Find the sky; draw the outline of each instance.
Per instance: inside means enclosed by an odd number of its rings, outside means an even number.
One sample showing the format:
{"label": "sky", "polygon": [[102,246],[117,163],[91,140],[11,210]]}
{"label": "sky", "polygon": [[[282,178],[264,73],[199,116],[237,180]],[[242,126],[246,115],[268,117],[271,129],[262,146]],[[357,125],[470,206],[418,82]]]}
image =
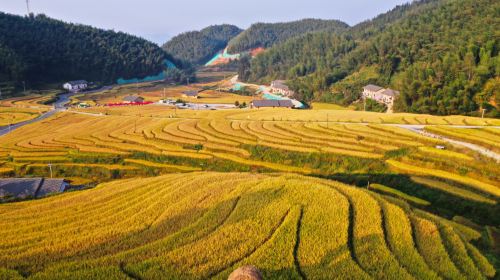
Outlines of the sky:
{"label": "sky", "polygon": [[[338,19],[352,25],[371,18],[391,9],[397,5],[405,3],[410,0],[272,0],[253,0],[247,1],[227,0],[94,0],[30,0],[31,12],[37,14],[42,13],[54,18],[69,22],[86,24],[101,28],[124,32],[145,38],[157,43],[162,44],[172,37],[183,32],[201,29],[210,25],[226,23],[236,25],[244,29],[257,22],[279,22],[296,20],[306,18]],[[23,15],[27,14],[26,0],[1,0],[0,11],[15,14]]]}

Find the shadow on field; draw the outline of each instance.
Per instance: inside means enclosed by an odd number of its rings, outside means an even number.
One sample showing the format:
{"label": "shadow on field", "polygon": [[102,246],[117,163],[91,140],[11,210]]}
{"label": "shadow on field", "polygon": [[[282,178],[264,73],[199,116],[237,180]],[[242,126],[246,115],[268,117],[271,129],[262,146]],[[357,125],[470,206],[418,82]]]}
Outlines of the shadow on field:
{"label": "shadow on field", "polygon": [[[500,206],[498,203],[494,205],[466,199],[452,194],[417,183],[411,180],[410,176],[402,174],[354,174],[340,173],[328,176],[316,176],[318,177],[338,181],[363,188],[367,188],[368,184],[381,184],[396,189],[405,193],[425,200],[430,202],[431,206],[424,206],[412,204],[412,206],[426,210],[447,218],[451,219],[455,216],[462,216],[467,218],[478,224],[496,226],[500,225]],[[460,186],[460,188],[471,190],[465,186]],[[485,194],[485,197],[494,198]],[[458,186],[455,182],[453,185]]]}

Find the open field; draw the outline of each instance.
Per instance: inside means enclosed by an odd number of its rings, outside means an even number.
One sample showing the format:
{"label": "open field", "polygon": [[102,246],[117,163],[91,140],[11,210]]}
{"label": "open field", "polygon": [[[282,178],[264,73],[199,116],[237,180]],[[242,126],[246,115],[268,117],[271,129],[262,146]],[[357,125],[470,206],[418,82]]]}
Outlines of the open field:
{"label": "open field", "polygon": [[[18,176],[50,176],[48,164],[52,164],[54,176],[72,178],[77,182],[86,182],[91,185],[116,179],[166,174],[176,172],[208,171],[265,172],[290,172],[331,178],[364,187],[368,182],[380,184],[431,203],[424,208],[440,212],[443,208],[455,215],[463,216],[481,224],[500,224],[500,217],[494,214],[498,209],[500,172],[495,162],[473,151],[455,147],[401,128],[387,124],[335,123],[311,120],[325,111],[267,110],[177,110],[164,106],[134,106],[130,107],[106,108],[97,107],[59,113],[45,120],[18,129],[2,137],[0,148],[0,165],[3,177]],[[354,118],[364,118],[365,112],[330,111],[334,115],[350,114]],[[366,114],[375,122],[387,114]],[[424,182],[414,181],[409,178],[416,175],[431,181]],[[279,118],[259,120],[267,115],[282,114]],[[290,117],[309,118],[309,121],[291,121]],[[445,151],[433,148],[436,144],[448,146]],[[443,117],[429,117],[428,122],[447,119]],[[462,117],[476,123],[478,119]],[[495,120],[484,119],[485,124]],[[414,118],[423,118],[417,115],[410,115]],[[478,209],[474,213],[466,209]],[[450,122],[458,118],[450,117]],[[396,113],[392,118],[398,120]]]}
{"label": "open field", "polygon": [[494,276],[495,270],[482,254],[464,237],[466,232],[474,230],[418,211],[413,211],[401,201],[388,200],[372,192],[332,181],[294,175],[233,173],[190,173],[147,178],[121,180],[101,185],[91,190],[69,193],[41,200],[0,205],[0,279],[20,279],[21,275],[36,279],[124,279],[129,277],[137,279],[226,279],[231,271],[244,264],[255,264],[263,273],[265,279],[297,279],[344,278],[367,279],[384,277],[402,279],[436,279],[443,278],[482,279]]}

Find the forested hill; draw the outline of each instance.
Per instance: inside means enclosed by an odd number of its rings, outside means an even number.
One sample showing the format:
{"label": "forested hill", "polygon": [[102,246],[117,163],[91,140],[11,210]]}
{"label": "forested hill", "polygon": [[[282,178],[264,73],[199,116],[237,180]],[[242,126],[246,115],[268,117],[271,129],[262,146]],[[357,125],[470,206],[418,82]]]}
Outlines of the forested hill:
{"label": "forested hill", "polygon": [[107,31],[87,26],[67,23],[49,18],[43,15],[23,17],[0,12],[0,81],[18,83],[25,81],[31,85],[44,83],[61,82],[66,80],[83,79],[108,83],[113,83],[118,78],[129,78],[142,77],[161,72],[164,66],[164,61],[172,58],[155,44],[140,38],[119,32]]}
{"label": "forested hill", "polygon": [[208,27],[199,31],[186,32],[176,36],[163,45],[163,49],[174,56],[175,58],[195,64],[202,64],[206,62],[211,58],[219,51],[225,48],[229,41],[243,31],[236,26],[224,24],[225,25],[216,25]]}
{"label": "forested hill", "polygon": [[396,110],[422,113],[443,114],[477,114],[480,108],[485,108],[490,116],[498,116],[498,109],[493,106],[500,103],[500,59],[498,55],[500,40],[498,29],[500,25],[500,2],[493,0],[425,0],[402,6],[376,18],[353,27],[341,34],[326,32],[311,34],[292,39],[265,52],[252,61],[249,79],[262,82],[277,78],[293,79],[292,86],[296,89],[303,100],[310,101],[314,99],[345,104],[350,103],[358,98],[364,85],[368,83],[376,83],[382,86],[389,86],[401,91],[401,97],[396,106]]}
{"label": "forested hill", "polygon": [[279,43],[283,42],[293,37],[306,33],[324,31],[339,32],[349,27],[346,23],[336,20],[304,19],[304,20],[282,23],[258,23],[254,24],[248,29],[243,32],[229,42],[228,49],[229,53],[240,53],[254,48],[261,47],[267,48]]}

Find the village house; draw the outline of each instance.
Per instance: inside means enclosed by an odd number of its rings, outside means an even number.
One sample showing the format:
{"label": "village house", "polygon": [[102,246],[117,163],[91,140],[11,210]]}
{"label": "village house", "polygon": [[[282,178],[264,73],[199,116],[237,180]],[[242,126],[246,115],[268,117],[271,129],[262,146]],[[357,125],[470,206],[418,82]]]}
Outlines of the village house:
{"label": "village house", "polygon": [[270,91],[271,93],[276,94],[280,94],[284,96],[289,97],[293,96],[295,93],[284,83],[287,81],[281,80],[276,80],[271,82]]}
{"label": "village house", "polygon": [[34,178],[7,178],[3,179],[0,179],[0,200],[6,198],[16,198],[20,199],[31,198],[38,198],[46,196],[50,194],[64,192],[68,186],[68,183],[63,179],[56,179]]}
{"label": "village house", "polygon": [[400,95],[399,91],[397,91],[387,88],[387,89],[374,85],[371,84],[364,87],[363,90],[362,96],[364,99],[368,98],[384,104],[388,106],[391,109],[393,105],[396,97]]}
{"label": "village house", "polygon": [[65,89],[71,92],[78,92],[87,88],[88,86],[88,82],[84,80],[78,80],[76,81],[70,81],[64,84],[63,87]]}
{"label": "village house", "polygon": [[199,98],[199,92],[197,91],[191,90],[193,91],[184,91],[182,96],[186,98],[190,98],[197,99]]}
{"label": "village house", "polygon": [[144,98],[143,98],[139,96],[135,96],[129,95],[130,96],[126,96],[123,100],[124,103],[142,103],[144,102]]}
{"label": "village house", "polygon": [[291,108],[295,107],[291,100],[255,100],[251,102],[250,107],[259,109],[260,108]]}

